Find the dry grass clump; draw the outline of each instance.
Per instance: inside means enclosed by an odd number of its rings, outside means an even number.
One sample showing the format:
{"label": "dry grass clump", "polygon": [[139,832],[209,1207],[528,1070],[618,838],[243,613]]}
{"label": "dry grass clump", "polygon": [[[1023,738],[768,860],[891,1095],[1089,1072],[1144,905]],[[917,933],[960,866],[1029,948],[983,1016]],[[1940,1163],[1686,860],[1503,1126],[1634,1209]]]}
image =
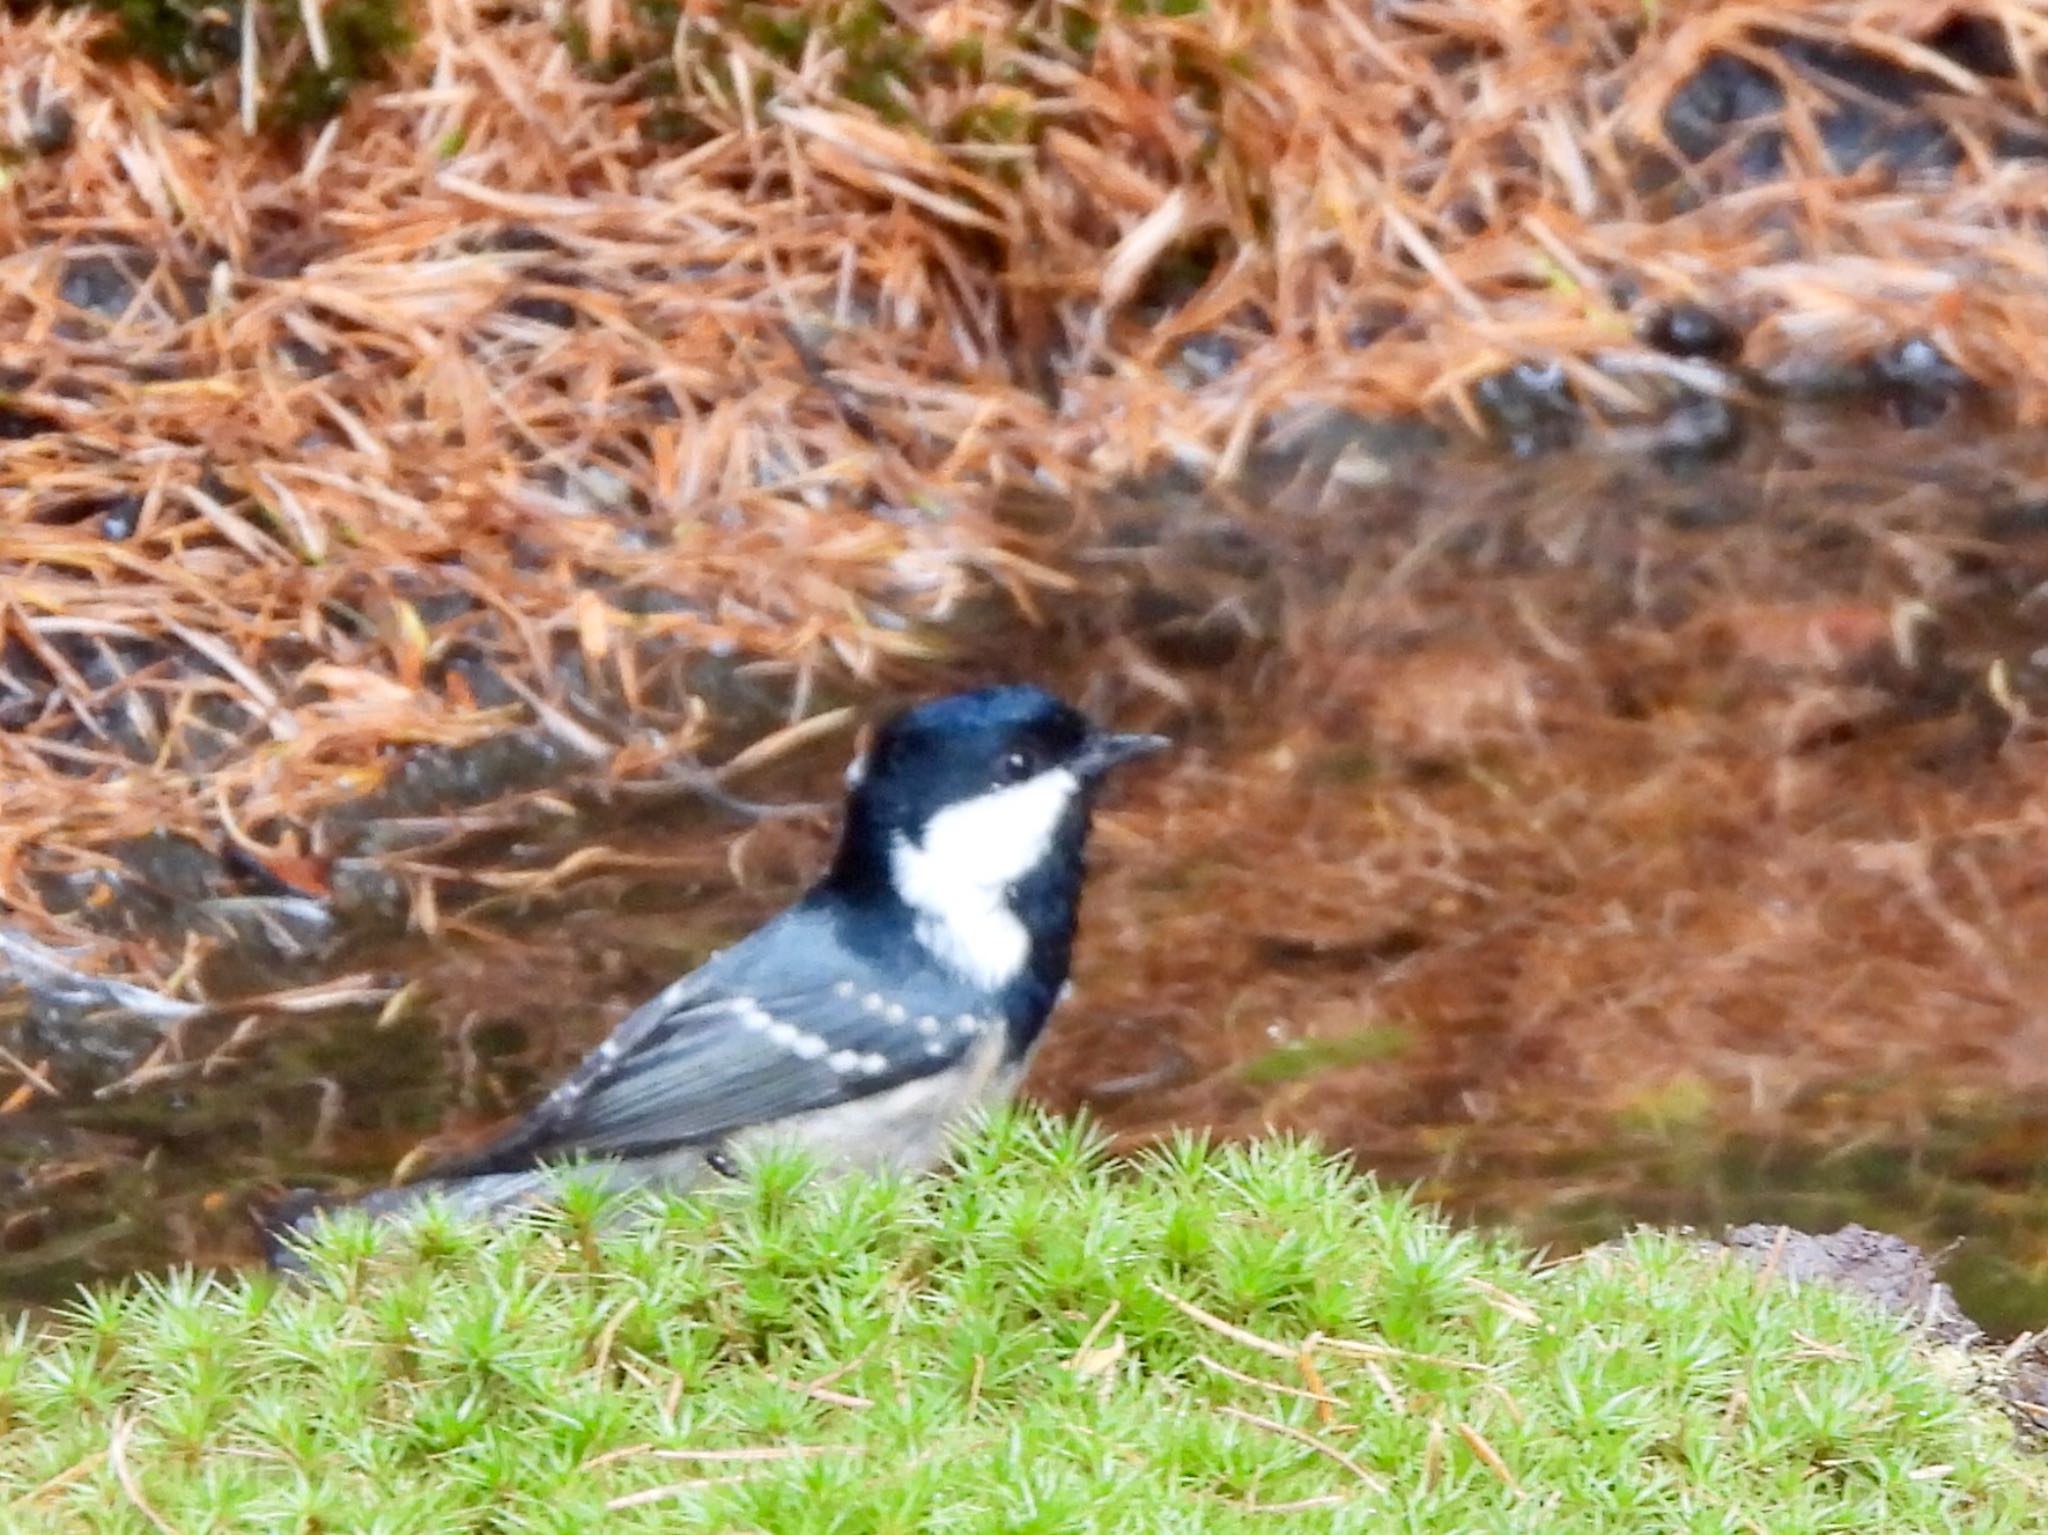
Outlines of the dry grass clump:
{"label": "dry grass clump", "polygon": [[592,762],[636,774],[698,740],[703,657],[860,674],[931,651],[927,630],[974,591],[1046,578],[986,514],[997,488],[1031,481],[1071,490],[1174,459],[1226,477],[1296,407],[1449,411],[1490,430],[1525,408],[1645,413],[1679,391],[1740,391],[1738,374],[1633,339],[1646,307],[1679,298],[1724,308],[1758,369],[1859,357],[1910,334],[2035,418],[2046,400],[2031,338],[2048,329],[2039,238],[2044,30],[2014,4],[1737,6],[1601,0],[1521,6],[906,4],[494,5],[438,0],[414,8],[414,46],[317,133],[254,137],[283,63],[259,49],[199,92],[94,53],[103,18],[45,10],[0,30],[0,250],[0,555],[6,573],[0,665],[0,899],[47,919],[48,877],[100,865],[120,838],[164,828],[287,866],[320,810],[383,782],[403,747],[471,743],[533,713]]}

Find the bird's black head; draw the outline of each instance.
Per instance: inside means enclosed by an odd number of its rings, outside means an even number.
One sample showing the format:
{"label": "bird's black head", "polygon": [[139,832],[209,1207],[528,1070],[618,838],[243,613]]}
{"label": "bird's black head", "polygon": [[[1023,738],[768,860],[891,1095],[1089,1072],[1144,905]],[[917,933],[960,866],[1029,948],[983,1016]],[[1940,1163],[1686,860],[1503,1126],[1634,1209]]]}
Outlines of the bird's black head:
{"label": "bird's black head", "polygon": [[1095,791],[1110,768],[1168,745],[1161,736],[1113,734],[1035,686],[1008,686],[953,695],[909,709],[887,722],[849,774],[850,790],[842,843],[826,885],[843,895],[900,905],[935,958],[985,990],[1014,995],[1013,1018],[1044,1006],[1031,1026],[1035,1030],[1065,978],[1083,871],[1084,844]]}

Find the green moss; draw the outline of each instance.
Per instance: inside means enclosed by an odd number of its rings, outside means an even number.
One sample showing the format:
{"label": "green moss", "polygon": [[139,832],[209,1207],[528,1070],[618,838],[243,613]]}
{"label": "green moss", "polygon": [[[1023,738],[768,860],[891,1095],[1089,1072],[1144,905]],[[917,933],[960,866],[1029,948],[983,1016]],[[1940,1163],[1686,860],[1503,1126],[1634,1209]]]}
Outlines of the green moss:
{"label": "green moss", "polygon": [[[263,121],[273,128],[286,129],[318,122],[338,111],[356,84],[385,75],[390,60],[411,44],[402,0],[332,0],[321,11],[330,53],[329,68],[316,66],[304,37],[304,21],[297,0],[259,0],[257,34],[265,40],[264,63],[290,60],[281,76],[266,66]],[[49,0],[53,4],[89,6],[109,13],[117,25],[104,47],[114,56],[138,58],[178,80],[194,84],[234,69],[241,54],[241,12],[237,7],[200,0]]]}
{"label": "green moss", "polygon": [[[383,76],[388,61],[409,46],[413,37],[404,17],[402,0],[340,0],[323,8],[324,27],[330,51],[331,67],[323,71],[311,63],[310,52],[273,88],[266,110],[279,126],[297,126],[320,122],[339,110],[356,83]],[[302,42],[303,14],[297,3],[272,5],[267,14],[282,36]]]}
{"label": "green moss", "polygon": [[[693,24],[692,49],[719,75],[732,38],[742,38],[786,68],[798,68],[813,45],[835,52],[841,58],[837,94],[890,120],[904,121],[907,91],[939,71],[958,68],[953,50],[931,50],[919,29],[905,23],[881,0],[726,0],[712,22],[687,22],[675,0],[639,0],[631,7],[629,30],[601,60],[592,56],[583,24],[572,16],[563,23],[563,37],[580,65],[604,80],[621,79],[638,70],[639,94],[655,106],[647,132],[658,142],[695,142],[700,138],[691,119],[668,100],[679,92],[671,58],[677,27]],[[756,80],[762,105],[772,90],[771,81]]]}
{"label": "green moss", "polygon": [[1245,1080],[1256,1085],[1271,1085],[1346,1067],[1396,1058],[1407,1053],[1413,1042],[1412,1030],[1393,1024],[1379,1024],[1331,1039],[1300,1041],[1282,1045],[1248,1062],[1241,1071]]}
{"label": "green moss", "polygon": [[1014,99],[975,104],[962,111],[953,123],[953,135],[959,139],[995,144],[1018,144],[1028,141],[1034,124],[1031,116]]}
{"label": "green moss", "polygon": [[1184,1138],[1130,1168],[1105,1164],[1098,1140],[1075,1128],[1016,1113],[965,1143],[953,1172],[937,1179],[816,1181],[787,1161],[705,1198],[656,1202],[621,1226],[604,1195],[583,1185],[558,1213],[490,1234],[435,1210],[399,1231],[345,1219],[326,1229],[305,1283],[179,1275],[87,1295],[54,1320],[0,1331],[0,1504],[16,1535],[208,1529],[511,1532],[762,1529],[793,1535],[848,1531],[1266,1532],[1273,1529],[1543,1532],[1915,1530],[1997,1535],[2040,1529],[2041,1470],[2014,1452],[2004,1420],[1953,1382],[1888,1318],[1831,1291],[1762,1284],[1747,1268],[1653,1236],[1549,1270],[1507,1242],[1460,1231],[1299,1143],[1217,1150]]}
{"label": "green moss", "polygon": [[[675,0],[634,0],[626,30],[601,59],[593,56],[583,24],[571,14],[562,22],[562,36],[580,66],[607,82],[633,78],[639,96],[651,105],[645,132],[652,142],[702,143],[704,127],[677,103],[681,88],[672,64],[678,28],[689,28],[688,50],[712,80],[731,83],[727,58],[738,39],[792,71],[821,54],[836,60],[834,74],[820,83],[825,93],[944,143],[1030,144],[1040,124],[1035,111],[1014,101],[977,101],[943,122],[920,117],[919,100],[933,87],[1004,86],[1006,95],[1027,96],[1043,89],[1039,74],[1017,67],[1020,54],[1087,62],[1104,28],[1156,16],[1190,17],[1204,10],[1204,0],[1107,0],[1026,10],[1004,37],[967,35],[938,44],[883,0],[722,0],[715,13],[687,18]],[[1155,71],[1212,104],[1219,97],[1215,68],[1178,38],[1168,41]],[[756,109],[770,108],[776,87],[771,71],[751,72]],[[994,173],[1009,179],[1018,173],[1005,165]]]}

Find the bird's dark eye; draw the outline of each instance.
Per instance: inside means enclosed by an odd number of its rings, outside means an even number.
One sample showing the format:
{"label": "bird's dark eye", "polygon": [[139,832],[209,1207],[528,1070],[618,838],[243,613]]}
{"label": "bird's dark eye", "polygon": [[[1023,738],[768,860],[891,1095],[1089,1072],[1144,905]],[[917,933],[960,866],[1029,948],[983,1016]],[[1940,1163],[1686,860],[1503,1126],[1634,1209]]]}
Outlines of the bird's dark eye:
{"label": "bird's dark eye", "polygon": [[1012,785],[1034,776],[1039,766],[1034,753],[1019,749],[1008,752],[998,763],[996,777],[999,783]]}

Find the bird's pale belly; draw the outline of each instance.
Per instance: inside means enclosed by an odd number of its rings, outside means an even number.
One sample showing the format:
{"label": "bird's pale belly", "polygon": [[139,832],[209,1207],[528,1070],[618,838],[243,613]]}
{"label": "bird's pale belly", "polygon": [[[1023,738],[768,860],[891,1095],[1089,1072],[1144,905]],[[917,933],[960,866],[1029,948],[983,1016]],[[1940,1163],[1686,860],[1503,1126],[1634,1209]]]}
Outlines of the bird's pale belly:
{"label": "bird's pale belly", "polygon": [[907,1082],[882,1093],[736,1134],[728,1146],[743,1164],[775,1144],[800,1146],[825,1167],[837,1170],[890,1168],[913,1172],[927,1170],[940,1160],[952,1133],[973,1109],[1007,1099],[1022,1073],[1021,1064],[1004,1062],[1005,1040],[1002,1029],[990,1029],[970,1053],[944,1073]]}

